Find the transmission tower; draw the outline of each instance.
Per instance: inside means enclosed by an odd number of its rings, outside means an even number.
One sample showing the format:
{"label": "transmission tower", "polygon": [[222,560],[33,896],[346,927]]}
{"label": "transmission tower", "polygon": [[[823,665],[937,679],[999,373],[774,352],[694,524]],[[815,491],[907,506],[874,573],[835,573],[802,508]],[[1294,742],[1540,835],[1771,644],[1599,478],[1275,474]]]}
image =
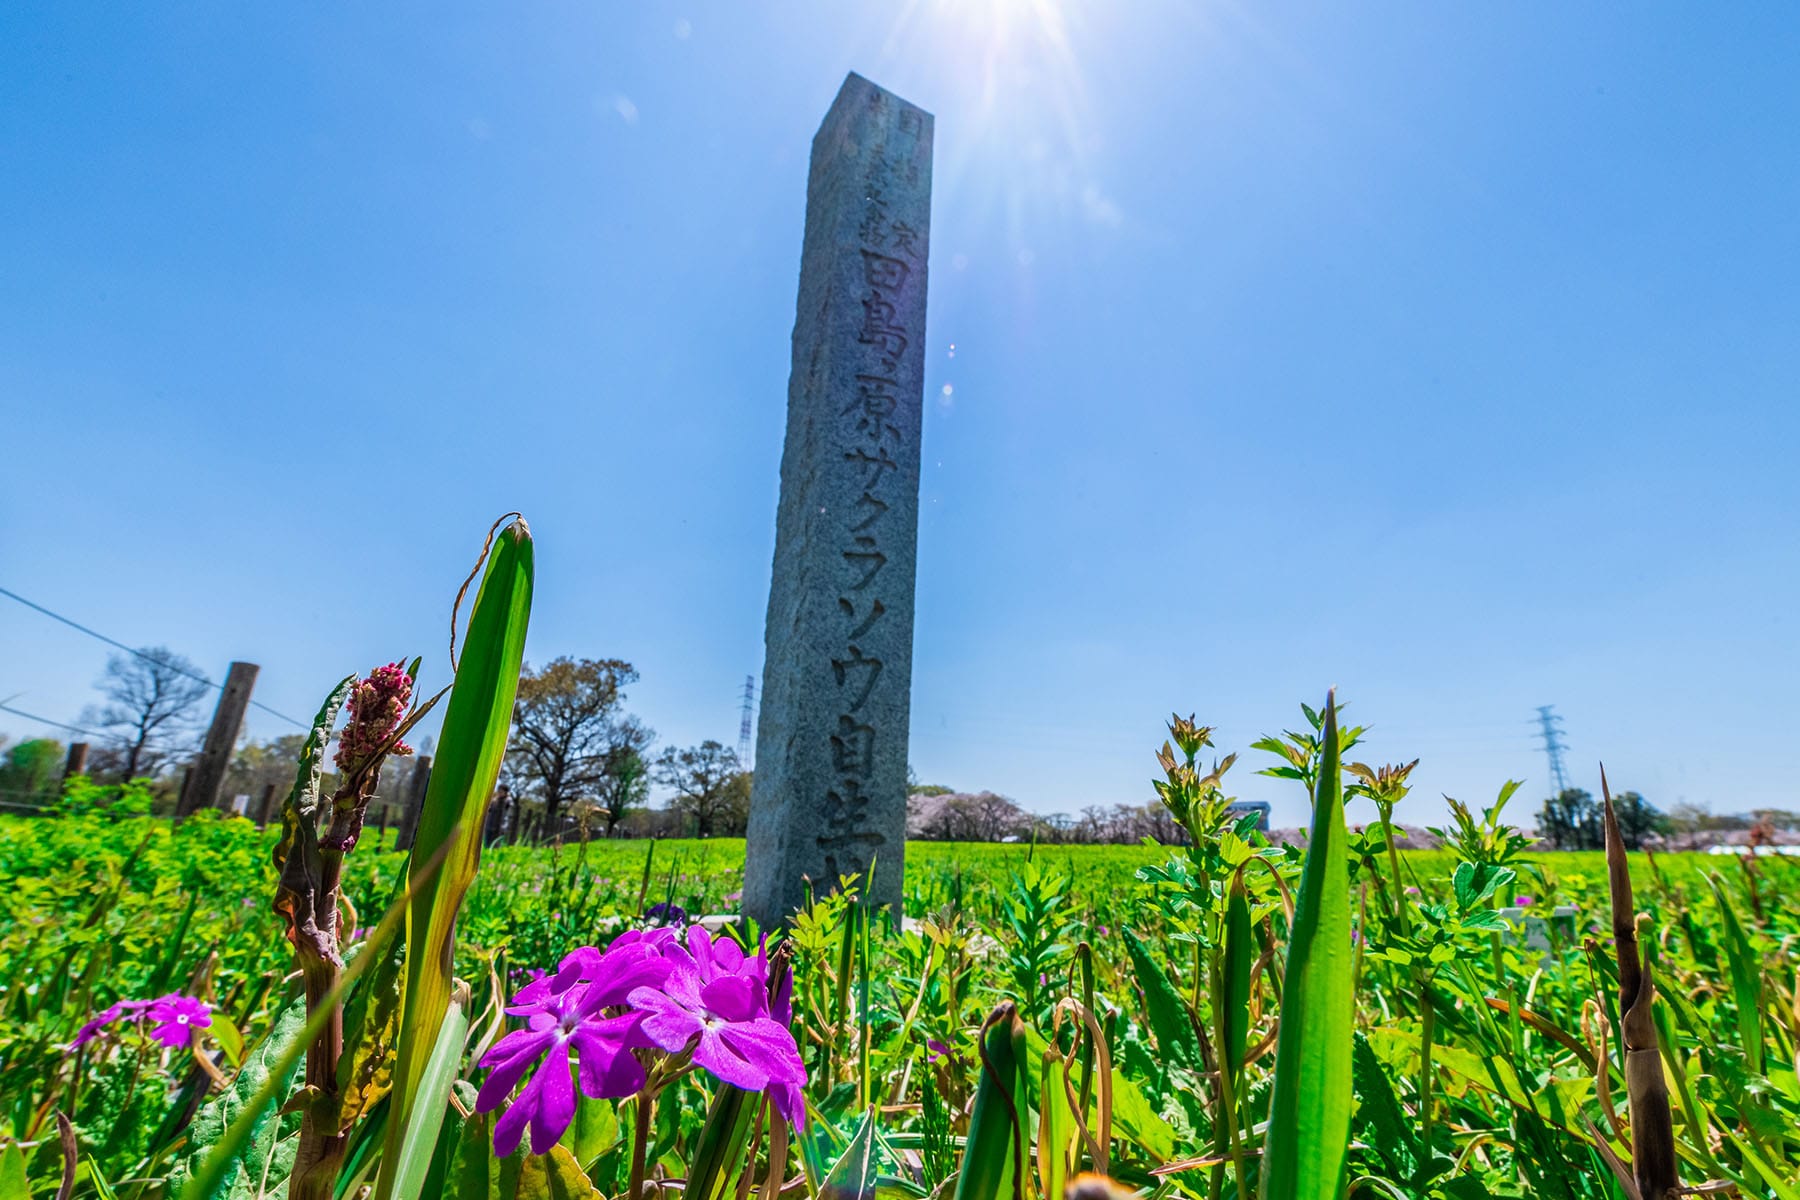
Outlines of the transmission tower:
{"label": "transmission tower", "polygon": [[753,722],[756,683],[754,675],[747,675],[744,685],[737,756],[743,769],[750,769],[751,765]]}
{"label": "transmission tower", "polygon": [[1551,776],[1555,789],[1554,795],[1558,796],[1569,787],[1562,753],[1568,748],[1562,740],[1561,717],[1554,713],[1554,705],[1537,707],[1540,725],[1539,737],[1543,739]]}

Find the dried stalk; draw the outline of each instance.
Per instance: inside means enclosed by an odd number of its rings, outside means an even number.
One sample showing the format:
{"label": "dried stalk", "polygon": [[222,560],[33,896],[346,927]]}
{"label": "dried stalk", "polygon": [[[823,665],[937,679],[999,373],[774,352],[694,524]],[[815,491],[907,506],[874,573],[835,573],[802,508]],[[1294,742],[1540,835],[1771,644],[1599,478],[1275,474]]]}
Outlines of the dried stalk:
{"label": "dried stalk", "polygon": [[1669,1096],[1652,1009],[1655,993],[1648,960],[1640,959],[1637,924],[1627,856],[1603,769],[1605,847],[1612,904],[1612,919],[1620,987],[1620,1036],[1624,1054],[1624,1071],[1631,1128],[1632,1166],[1639,1200],[1670,1200],[1681,1191]]}

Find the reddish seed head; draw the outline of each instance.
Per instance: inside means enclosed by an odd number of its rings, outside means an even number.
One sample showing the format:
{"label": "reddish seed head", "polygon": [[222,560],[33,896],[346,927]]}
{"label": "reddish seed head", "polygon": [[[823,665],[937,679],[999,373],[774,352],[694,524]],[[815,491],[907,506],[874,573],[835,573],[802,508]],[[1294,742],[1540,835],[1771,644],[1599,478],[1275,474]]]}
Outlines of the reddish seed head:
{"label": "reddish seed head", "polygon": [[[350,719],[339,739],[336,762],[340,770],[348,772],[379,752],[405,717],[412,694],[413,681],[401,663],[395,662],[377,668],[355,684],[347,703]],[[397,741],[387,752],[400,755],[412,754],[411,748]]]}

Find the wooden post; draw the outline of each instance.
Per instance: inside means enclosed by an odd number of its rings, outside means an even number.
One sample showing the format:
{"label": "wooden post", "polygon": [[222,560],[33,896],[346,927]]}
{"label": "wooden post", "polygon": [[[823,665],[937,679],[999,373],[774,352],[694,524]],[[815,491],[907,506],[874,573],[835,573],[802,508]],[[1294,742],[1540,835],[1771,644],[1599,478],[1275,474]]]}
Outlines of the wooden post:
{"label": "wooden post", "polygon": [[428,755],[417,756],[407,781],[407,789],[397,836],[396,849],[403,851],[411,850],[426,796],[433,758]]}
{"label": "wooden post", "polygon": [[266,784],[260,803],[258,819],[259,827],[266,827],[275,817],[277,813],[277,803],[276,799],[277,785],[273,783]]}
{"label": "wooden post", "polygon": [[63,778],[65,783],[71,777],[86,774],[89,743],[83,742],[74,742],[69,745]]}
{"label": "wooden post", "polygon": [[229,668],[226,681],[200,754],[195,760],[177,807],[177,819],[188,816],[202,808],[216,808],[226,771],[235,748],[259,668],[255,663],[232,662]]}
{"label": "wooden post", "polygon": [[487,824],[484,833],[484,843],[490,845],[504,834],[507,826],[510,791],[508,785],[501,783],[496,788],[490,806]]}

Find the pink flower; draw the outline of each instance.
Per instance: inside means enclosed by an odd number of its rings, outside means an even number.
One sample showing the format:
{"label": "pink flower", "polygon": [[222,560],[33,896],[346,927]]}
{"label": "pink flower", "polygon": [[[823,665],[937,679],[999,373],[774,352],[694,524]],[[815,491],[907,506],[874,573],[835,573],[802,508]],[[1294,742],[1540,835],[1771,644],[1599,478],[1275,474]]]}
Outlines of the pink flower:
{"label": "pink flower", "polygon": [[778,1113],[797,1127],[803,1125],[806,1072],[789,1025],[791,1018],[791,974],[785,975],[775,997],[769,997],[769,963],[763,949],[750,957],[726,934],[712,941],[703,927],[690,926],[684,944],[671,944],[664,952],[672,968],[663,988],[639,987],[630,994],[630,1003],[648,1013],[642,1027],[645,1036],[669,1053],[691,1052],[693,1062],[724,1082],[748,1091],[768,1091]]}
{"label": "pink flower", "polygon": [[141,1019],[141,1013],[151,1005],[151,1001],[118,1001],[106,1008],[82,1025],[73,1041],[64,1049],[69,1053],[81,1048],[93,1041],[103,1029],[125,1017],[135,1021]]}
{"label": "pink flower", "polygon": [[196,1030],[210,1026],[210,1005],[198,999],[177,994],[169,994],[152,1001],[145,1015],[153,1024],[149,1032],[150,1037],[165,1047],[173,1049],[186,1048],[193,1044]]}
{"label": "pink flower", "polygon": [[928,1060],[933,1063],[949,1057],[952,1051],[945,1043],[937,1039],[933,1038],[927,1040],[926,1046],[928,1054]]}
{"label": "pink flower", "polygon": [[570,1067],[577,1065],[581,1092],[591,1098],[618,1098],[637,1092],[645,1082],[644,1070],[632,1051],[646,1044],[639,1034],[642,1012],[607,1013],[625,1003],[629,994],[658,986],[672,969],[651,940],[627,934],[603,952],[583,946],[564,958],[556,975],[534,980],[516,995],[507,1013],[528,1018],[528,1028],[507,1033],[480,1061],[492,1071],[477,1093],[476,1112],[488,1112],[499,1106],[530,1069],[545,1060],[495,1124],[494,1153],[503,1157],[516,1150],[529,1123],[532,1154],[548,1153],[574,1118],[575,1100]]}
{"label": "pink flower", "polygon": [[140,1023],[147,1019],[152,1023],[148,1036],[165,1047],[175,1049],[187,1048],[193,1044],[196,1031],[210,1026],[211,1005],[196,998],[170,993],[152,1000],[130,1000],[116,1002],[83,1024],[66,1050],[72,1052],[92,1042],[105,1027],[124,1020]]}
{"label": "pink flower", "polygon": [[1514,902],[1517,907],[1529,907],[1535,903],[1535,897],[1527,894],[1515,895]]}
{"label": "pink flower", "polygon": [[[348,773],[382,751],[406,715],[414,682],[400,663],[396,662],[376,669],[355,684],[347,701],[349,720],[339,739],[335,760],[340,770]],[[412,754],[411,747],[396,741],[386,752],[401,755]]]}

